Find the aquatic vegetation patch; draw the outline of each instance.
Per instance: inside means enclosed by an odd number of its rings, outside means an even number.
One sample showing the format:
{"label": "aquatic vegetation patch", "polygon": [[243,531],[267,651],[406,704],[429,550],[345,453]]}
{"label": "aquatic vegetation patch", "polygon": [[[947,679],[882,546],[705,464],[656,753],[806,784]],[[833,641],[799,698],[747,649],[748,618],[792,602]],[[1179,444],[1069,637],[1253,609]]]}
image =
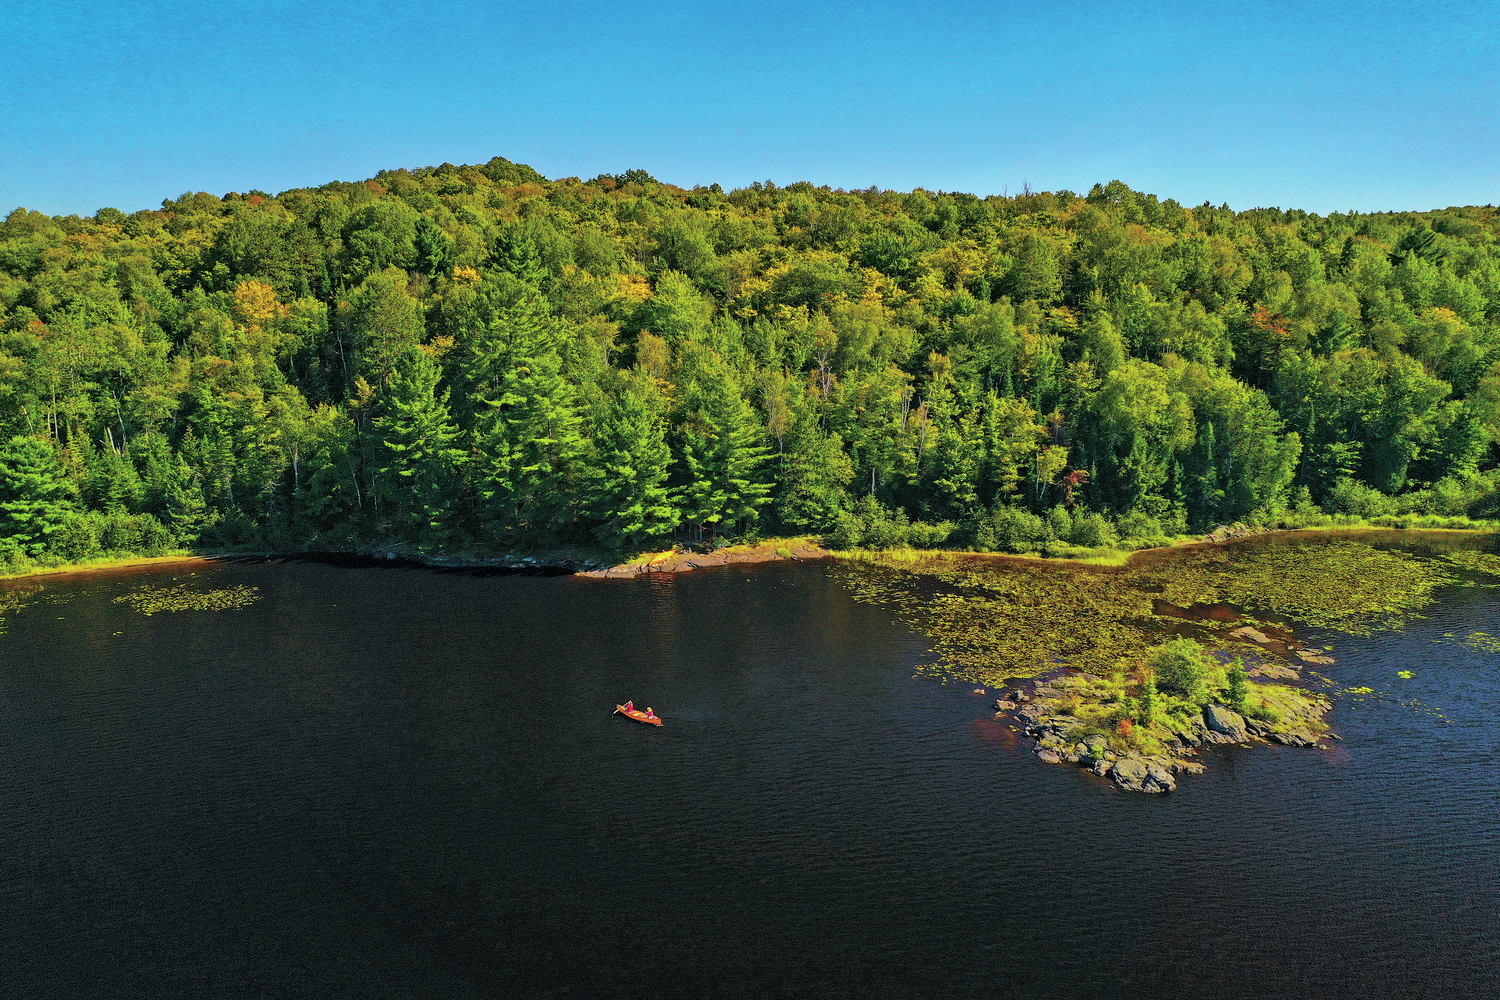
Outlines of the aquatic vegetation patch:
{"label": "aquatic vegetation patch", "polygon": [[1353,634],[1367,634],[1377,629],[1397,629],[1431,603],[1433,591],[1456,580],[1442,564],[1403,552],[1378,549],[1368,544],[1340,539],[1328,541],[1298,541],[1194,551],[1179,560],[1161,560],[1142,577],[1162,587],[1162,598],[1180,606],[1223,602],[1281,616],[1309,626],[1336,629]]}
{"label": "aquatic vegetation patch", "polygon": [[1461,644],[1467,648],[1490,653],[1500,653],[1500,638],[1483,631],[1474,631],[1469,634]]}
{"label": "aquatic vegetation patch", "polygon": [[1472,550],[1461,550],[1445,554],[1443,558],[1456,566],[1474,573],[1500,578],[1500,555]]}
{"label": "aquatic vegetation patch", "polygon": [[6,630],[6,617],[24,609],[37,601],[44,588],[39,585],[4,588],[0,593],[0,634],[4,634]]}
{"label": "aquatic vegetation patch", "polygon": [[1304,539],[1164,552],[1117,569],[945,552],[851,552],[841,555],[841,578],[857,599],[891,605],[902,620],[928,637],[939,660],[922,671],[936,677],[994,686],[1067,666],[1096,673],[1117,671],[1140,660],[1148,648],[1172,634],[1192,635],[1214,651],[1269,654],[1260,645],[1227,633],[1258,620],[1240,615],[1229,621],[1191,620],[1157,613],[1157,600],[1182,608],[1230,605],[1312,626],[1360,634],[1399,626],[1422,612],[1438,587],[1456,581],[1449,568],[1441,562],[1345,539]]}
{"label": "aquatic vegetation patch", "polygon": [[259,599],[258,588],[244,585],[210,590],[198,590],[185,583],[174,586],[144,586],[113,599],[115,603],[128,603],[136,610],[148,616],[164,612],[229,610],[248,606]]}

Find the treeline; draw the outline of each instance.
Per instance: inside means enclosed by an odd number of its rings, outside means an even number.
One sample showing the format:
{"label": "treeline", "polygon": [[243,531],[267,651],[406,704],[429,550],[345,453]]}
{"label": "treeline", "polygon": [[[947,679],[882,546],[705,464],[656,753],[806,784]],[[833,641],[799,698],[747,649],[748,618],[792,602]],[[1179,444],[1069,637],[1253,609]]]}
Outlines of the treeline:
{"label": "treeline", "polygon": [[554,181],[499,157],[484,165],[384,172],[371,180],[280,193],[186,194],[153,211],[56,217],[15,209],[0,228],[0,556],[68,558],[189,543],[286,549],[408,544],[430,549],[523,549],[584,542],[617,549],[770,532],[825,533],[841,544],[921,543],[1013,548],[1122,533],[1139,538],[1318,509],[1367,515],[1478,513],[1494,500],[1500,423],[1500,250],[1493,207],[1379,215],[1181,206],[1112,182],[1082,196],[1066,191],[1000,197],[759,184],[733,191],[661,184],[644,172]]}

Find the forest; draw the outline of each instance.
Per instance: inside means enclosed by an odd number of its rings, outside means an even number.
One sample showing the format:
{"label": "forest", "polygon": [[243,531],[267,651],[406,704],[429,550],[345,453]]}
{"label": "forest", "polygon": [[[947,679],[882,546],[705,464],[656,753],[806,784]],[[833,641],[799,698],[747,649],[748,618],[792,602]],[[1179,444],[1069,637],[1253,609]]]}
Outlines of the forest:
{"label": "forest", "polygon": [[409,169],[280,193],[186,193],[154,210],[54,217],[17,207],[0,226],[0,559],[12,564],[194,546],[299,551],[525,552],[572,545],[622,551],[777,534],[820,534],[837,547],[901,545],[1039,552],[1052,545],[1136,544],[1232,522],[1268,524],[1293,515],[1492,516],[1500,478],[1500,219],[1492,206],[1371,215],[1182,205],[1112,182],[1091,189],[996,196],[758,183],[736,190],[663,184],[644,171],[555,180],[499,157],[483,165]]}

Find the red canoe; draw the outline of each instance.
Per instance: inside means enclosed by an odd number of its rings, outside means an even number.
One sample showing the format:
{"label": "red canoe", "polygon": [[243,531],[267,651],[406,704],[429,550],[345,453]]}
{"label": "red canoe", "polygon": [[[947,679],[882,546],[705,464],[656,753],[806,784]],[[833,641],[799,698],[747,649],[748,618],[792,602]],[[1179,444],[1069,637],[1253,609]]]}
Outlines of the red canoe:
{"label": "red canoe", "polygon": [[663,724],[661,718],[653,715],[649,716],[643,711],[634,708],[628,709],[623,705],[616,705],[616,713],[624,715],[629,718],[642,723],[659,726]]}

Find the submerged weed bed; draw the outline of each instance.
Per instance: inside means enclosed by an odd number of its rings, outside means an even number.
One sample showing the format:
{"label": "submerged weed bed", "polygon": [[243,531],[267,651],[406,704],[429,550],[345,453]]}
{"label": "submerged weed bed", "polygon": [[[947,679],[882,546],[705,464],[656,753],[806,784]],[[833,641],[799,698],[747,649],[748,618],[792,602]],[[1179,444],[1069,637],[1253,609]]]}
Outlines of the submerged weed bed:
{"label": "submerged weed bed", "polygon": [[[1425,536],[1415,532],[1392,533],[1401,544],[1434,546],[1450,551],[1424,555],[1385,546],[1392,540],[1375,534],[1357,537],[1264,536],[1230,544],[1149,553],[1119,568],[942,552],[854,552],[843,554],[840,577],[857,599],[891,605],[902,620],[929,637],[939,660],[922,671],[937,678],[996,686],[1009,679],[1029,678],[1065,666],[1112,675],[1136,665],[1151,646],[1174,634],[1191,635],[1212,650],[1265,653],[1262,648],[1227,634],[1243,622],[1238,610],[1355,634],[1398,627],[1429,605],[1437,588],[1459,582],[1456,567],[1483,570],[1500,559],[1471,547],[1490,542],[1489,536]],[[1185,610],[1217,605],[1220,615],[1190,620],[1158,613],[1159,601]]]}
{"label": "submerged weed bed", "polygon": [[40,585],[0,588],[0,636],[6,632],[6,617],[22,610],[34,602],[41,593],[43,589]]}
{"label": "submerged weed bed", "polygon": [[137,611],[148,616],[164,612],[229,610],[248,606],[259,599],[258,588],[244,585],[210,590],[198,590],[185,583],[174,586],[144,586],[113,599],[115,603],[128,603]]}

